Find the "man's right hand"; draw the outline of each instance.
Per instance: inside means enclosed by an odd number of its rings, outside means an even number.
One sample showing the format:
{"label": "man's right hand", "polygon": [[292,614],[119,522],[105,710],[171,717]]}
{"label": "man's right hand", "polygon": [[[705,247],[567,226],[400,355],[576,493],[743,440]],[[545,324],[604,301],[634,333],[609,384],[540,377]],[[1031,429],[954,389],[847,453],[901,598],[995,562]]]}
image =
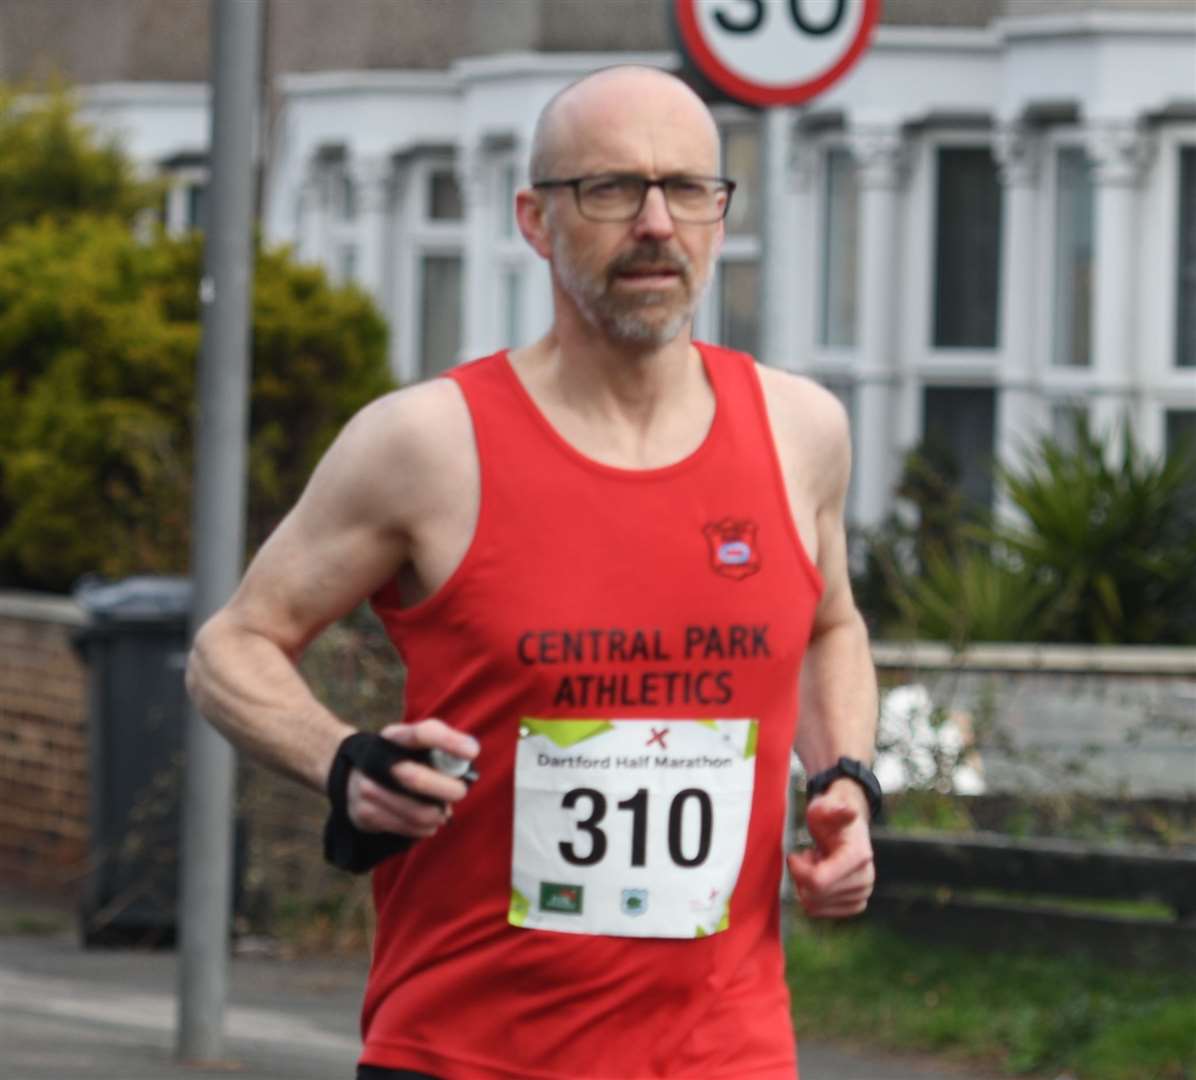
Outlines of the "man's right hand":
{"label": "man's right hand", "polygon": [[[353,824],[364,832],[385,832],[416,839],[431,837],[451,818],[453,805],[465,797],[469,789],[463,780],[446,776],[428,765],[411,760],[398,762],[391,770],[393,778],[408,790],[435,802],[428,802],[391,790],[374,781],[355,768],[350,775],[348,787],[348,813]],[[439,749],[472,761],[478,753],[479,745],[476,739],[449,726],[439,719],[430,718],[413,724],[392,724],[381,730],[381,736],[406,749]]]}

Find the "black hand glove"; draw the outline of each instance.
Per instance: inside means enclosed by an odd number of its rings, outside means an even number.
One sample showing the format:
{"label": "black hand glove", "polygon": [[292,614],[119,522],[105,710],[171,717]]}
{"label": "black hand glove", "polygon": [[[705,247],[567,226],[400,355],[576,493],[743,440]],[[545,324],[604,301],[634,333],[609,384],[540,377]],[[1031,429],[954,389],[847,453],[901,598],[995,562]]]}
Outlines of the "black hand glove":
{"label": "black hand glove", "polygon": [[372,780],[391,790],[425,802],[437,801],[411,791],[396,781],[390,769],[399,762],[406,760],[427,761],[427,751],[404,748],[377,734],[359,732],[345,738],[339,746],[330,770],[326,788],[331,804],[331,811],[324,830],[324,856],[332,865],[356,874],[367,872],[384,859],[408,849],[414,838],[388,833],[362,831],[355,826],[348,814],[348,786],[351,770],[356,767]]}

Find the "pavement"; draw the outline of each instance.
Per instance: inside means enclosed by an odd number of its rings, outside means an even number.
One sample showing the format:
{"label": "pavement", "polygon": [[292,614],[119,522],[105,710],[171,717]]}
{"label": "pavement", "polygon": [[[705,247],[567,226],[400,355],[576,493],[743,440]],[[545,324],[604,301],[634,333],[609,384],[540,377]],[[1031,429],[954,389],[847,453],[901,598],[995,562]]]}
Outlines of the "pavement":
{"label": "pavement", "polygon": [[[352,1080],[358,1048],[357,1017],[365,971],[364,958],[280,959],[265,952],[234,956],[230,963],[230,982],[225,1021],[225,1049],[220,1062],[180,1063],[175,1058],[177,955],[169,950],[83,949],[70,933],[32,934],[0,931],[0,1079],[5,1080],[163,1080],[205,1078],[257,1080]],[[931,1060],[889,1056],[804,1040],[800,1044],[802,1080],[995,1080],[987,1075]]]}

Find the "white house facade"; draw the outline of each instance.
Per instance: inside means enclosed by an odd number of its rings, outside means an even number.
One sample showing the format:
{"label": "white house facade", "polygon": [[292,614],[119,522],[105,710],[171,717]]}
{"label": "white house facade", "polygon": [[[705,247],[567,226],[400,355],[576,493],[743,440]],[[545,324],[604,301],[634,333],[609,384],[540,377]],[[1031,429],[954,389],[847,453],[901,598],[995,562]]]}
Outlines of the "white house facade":
{"label": "white house facade", "polygon": [[[991,504],[991,460],[1011,460],[1037,432],[1065,433],[1075,412],[1085,411],[1102,432],[1127,422],[1147,451],[1162,454],[1196,431],[1196,7],[1188,3],[990,0],[993,16],[978,26],[883,22],[863,60],[824,96],[770,116],[732,104],[712,103],[724,135],[724,172],[738,181],[723,258],[697,320],[697,336],[754,352],[767,362],[815,377],[838,393],[853,417],[857,460],[850,515],[857,524],[875,524],[889,511],[904,452],[931,437],[959,460],[965,492]],[[546,269],[518,235],[512,214],[514,192],[527,181],[527,154],[537,113],[557,90],[588,71],[622,61],[685,71],[681,56],[655,47],[648,52],[523,50],[459,57],[438,68],[278,72],[273,82],[276,111],[263,143],[262,214],[265,237],[371,292],[389,321],[391,368],[403,382],[428,376],[464,359],[535,339],[549,324],[550,298]],[[101,127],[122,133],[137,156],[179,178],[166,218],[177,229],[199,223],[207,117],[203,84],[120,83],[86,88],[86,115]],[[786,298],[761,325],[759,298],[765,273]],[[765,162],[778,171],[779,183],[761,186]]]}

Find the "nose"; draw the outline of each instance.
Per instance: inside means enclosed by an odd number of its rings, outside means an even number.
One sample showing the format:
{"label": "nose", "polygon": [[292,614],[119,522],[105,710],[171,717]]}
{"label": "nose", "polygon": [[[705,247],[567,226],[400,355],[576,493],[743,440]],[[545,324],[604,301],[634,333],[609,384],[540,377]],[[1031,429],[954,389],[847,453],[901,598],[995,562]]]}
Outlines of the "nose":
{"label": "nose", "polygon": [[658,186],[648,187],[643,205],[634,223],[636,236],[659,238],[669,238],[674,233],[674,223],[662,189]]}

